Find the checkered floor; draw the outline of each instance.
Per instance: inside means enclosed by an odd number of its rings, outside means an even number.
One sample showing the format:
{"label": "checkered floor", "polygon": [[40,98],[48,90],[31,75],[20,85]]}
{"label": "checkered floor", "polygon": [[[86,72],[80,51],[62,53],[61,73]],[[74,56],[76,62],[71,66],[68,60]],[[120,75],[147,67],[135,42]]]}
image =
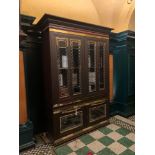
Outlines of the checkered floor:
{"label": "checkered floor", "polygon": [[135,153],[135,142],[134,138],[135,136],[134,132],[135,130],[135,126],[134,122],[135,118],[134,116],[130,117],[127,119],[118,115],[115,116],[110,118],[110,125],[101,128],[97,130],[82,136],[61,146],[59,146],[55,148],[50,144],[45,136],[37,136],[36,139],[36,148],[31,149],[20,153],[20,155],[91,155],[91,153],[94,155],[134,155]]}
{"label": "checkered floor", "polygon": [[127,118],[130,119],[130,120],[135,122],[135,115],[131,116]]}
{"label": "checkered floor", "polygon": [[55,151],[57,155],[86,155],[91,152],[94,155],[134,155],[135,153],[135,142],[134,137],[135,137],[134,133],[124,128],[118,126],[114,124],[109,124],[111,125],[106,126],[88,134],[86,134],[71,142],[67,143],[67,144],[56,148]]}

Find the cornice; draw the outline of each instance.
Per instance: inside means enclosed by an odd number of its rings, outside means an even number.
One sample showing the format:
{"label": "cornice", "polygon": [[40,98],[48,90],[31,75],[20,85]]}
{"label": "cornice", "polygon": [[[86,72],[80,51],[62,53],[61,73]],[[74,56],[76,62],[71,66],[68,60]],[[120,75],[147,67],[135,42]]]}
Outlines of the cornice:
{"label": "cornice", "polygon": [[127,40],[129,38],[135,39],[135,32],[128,30],[127,31],[119,32],[120,33],[115,33],[111,32],[110,35],[110,39],[115,41],[118,42],[125,40]]}
{"label": "cornice", "polygon": [[27,50],[31,48],[35,48],[41,44],[41,40],[42,38],[40,33],[39,32],[35,32],[33,29],[33,24],[32,24],[35,18],[35,17],[24,15],[20,15],[20,43],[19,45],[20,49],[25,50]]}
{"label": "cornice", "polygon": [[135,43],[134,45],[135,37],[135,32],[128,30],[126,31],[124,31],[119,33],[115,33],[111,32],[110,35],[110,51],[112,51],[120,48],[124,48],[128,47],[131,48],[131,45],[133,49],[134,47]]}
{"label": "cornice", "polygon": [[79,21],[77,21],[69,19],[56,16],[47,14],[44,14],[42,18],[39,21],[34,27],[34,28],[39,30],[39,28],[42,32],[45,28],[45,27],[49,26],[49,27],[53,25],[63,26],[77,28],[81,29],[86,30],[94,31],[102,33],[107,33],[109,34],[111,32],[112,28],[100,26],[92,24],[86,23]]}

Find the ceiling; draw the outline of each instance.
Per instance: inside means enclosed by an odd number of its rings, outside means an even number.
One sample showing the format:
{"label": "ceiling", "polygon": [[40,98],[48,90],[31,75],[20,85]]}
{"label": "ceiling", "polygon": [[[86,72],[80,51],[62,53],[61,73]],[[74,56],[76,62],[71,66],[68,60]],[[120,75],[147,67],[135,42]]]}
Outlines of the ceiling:
{"label": "ceiling", "polygon": [[113,28],[115,33],[116,32],[120,32],[126,30],[130,30],[134,31],[135,29],[135,4],[134,0],[129,4],[128,5],[127,0],[73,0],[36,0],[38,1],[30,0],[20,0],[20,8],[21,14],[29,15],[32,16],[36,17],[36,19],[33,23],[37,23],[40,18],[46,13],[58,16],[76,20],[94,24]]}

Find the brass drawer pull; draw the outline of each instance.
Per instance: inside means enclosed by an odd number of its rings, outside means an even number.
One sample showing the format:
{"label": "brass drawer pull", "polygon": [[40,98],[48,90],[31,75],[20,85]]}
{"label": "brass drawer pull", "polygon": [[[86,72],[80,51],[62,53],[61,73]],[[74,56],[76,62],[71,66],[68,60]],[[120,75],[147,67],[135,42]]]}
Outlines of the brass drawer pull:
{"label": "brass drawer pull", "polygon": [[60,112],[63,114],[70,113],[71,112],[75,112],[74,108],[73,110],[67,110]]}
{"label": "brass drawer pull", "polygon": [[105,100],[98,100],[100,101],[96,101],[92,102],[91,106],[103,104],[105,103]]}
{"label": "brass drawer pull", "polygon": [[91,104],[91,106],[95,106],[96,104],[96,106],[104,103],[102,102],[97,102],[99,103]]}
{"label": "brass drawer pull", "polygon": [[62,111],[61,113],[64,114],[72,112],[77,113],[75,112],[81,108],[77,108],[75,107],[74,109]]}
{"label": "brass drawer pull", "polygon": [[91,102],[93,103],[97,103],[101,102],[104,103],[105,102],[105,98],[104,100],[98,100]]}
{"label": "brass drawer pull", "polygon": [[81,100],[77,100],[72,103],[77,103],[83,101]]}

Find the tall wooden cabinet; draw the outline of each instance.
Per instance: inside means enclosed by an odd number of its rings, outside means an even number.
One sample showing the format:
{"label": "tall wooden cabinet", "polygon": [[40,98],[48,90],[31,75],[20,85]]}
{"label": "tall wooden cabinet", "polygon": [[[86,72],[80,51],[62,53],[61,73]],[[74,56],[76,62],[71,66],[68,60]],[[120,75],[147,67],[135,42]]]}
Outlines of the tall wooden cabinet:
{"label": "tall wooden cabinet", "polygon": [[42,59],[44,82],[44,93],[45,99],[43,104],[46,104],[46,110],[48,126],[48,132],[54,145],[56,145],[76,137],[84,133],[105,125],[108,123],[108,115],[109,93],[109,75],[108,70],[109,38],[110,28],[103,27],[71,20],[49,15],[45,14],[33,29],[42,35]]}

